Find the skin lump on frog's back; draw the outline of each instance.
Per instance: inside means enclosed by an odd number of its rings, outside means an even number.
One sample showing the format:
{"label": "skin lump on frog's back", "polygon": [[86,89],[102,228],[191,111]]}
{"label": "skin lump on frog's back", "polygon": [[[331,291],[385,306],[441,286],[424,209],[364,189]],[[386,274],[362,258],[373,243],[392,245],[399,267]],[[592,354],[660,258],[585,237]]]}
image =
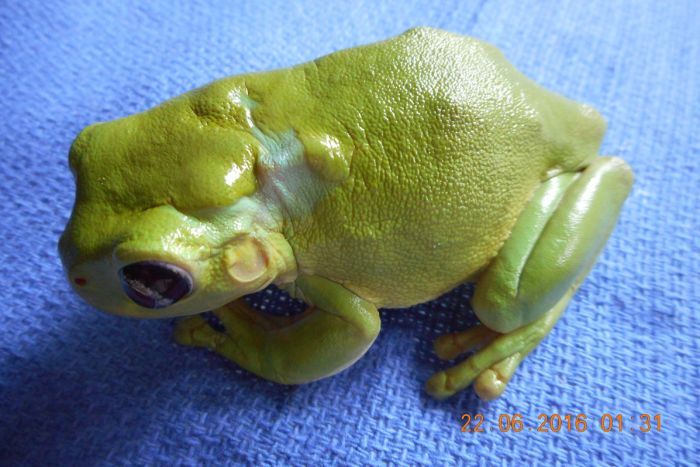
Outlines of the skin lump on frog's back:
{"label": "skin lump on frog's back", "polygon": [[298,135],[292,128],[284,132],[273,133],[263,131],[255,121],[251,111],[262,105],[247,94],[247,87],[243,93],[238,88],[228,94],[233,103],[244,108],[247,122],[250,126],[249,130],[260,144],[260,153],[256,162],[256,173],[261,179],[260,194],[264,203],[278,208],[288,219],[310,215],[314,206],[333,185],[322,178],[309,164],[305,156],[306,149]]}

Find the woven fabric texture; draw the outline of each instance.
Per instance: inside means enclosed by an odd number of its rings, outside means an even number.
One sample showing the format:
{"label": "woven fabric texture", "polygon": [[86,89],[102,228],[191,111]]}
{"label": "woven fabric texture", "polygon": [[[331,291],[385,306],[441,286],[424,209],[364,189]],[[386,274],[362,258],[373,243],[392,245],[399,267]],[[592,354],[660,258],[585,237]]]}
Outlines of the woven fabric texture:
{"label": "woven fabric texture", "polygon": [[[697,464],[700,460],[698,436],[700,270],[699,213],[700,168],[700,12],[695,1],[429,1],[380,2],[278,1],[109,2],[6,0],[0,3],[0,118],[1,164],[0,284],[0,465],[338,464],[379,463],[487,465],[504,463]],[[172,321],[132,321],[96,312],[69,290],[56,253],[56,241],[70,213],[75,188],[66,161],[70,142],[83,126],[144,110],[170,97],[223,76],[296,64],[341,49],[390,37],[416,25],[427,25],[476,36],[497,45],[519,69],[546,87],[597,107],[610,123],[602,153],[620,155],[633,166],[637,181],[614,233],[598,263],[552,334],[525,360],[502,399],[482,404],[470,389],[444,402],[434,402],[421,391],[426,378],[445,365],[432,354],[431,342],[438,335],[470,325],[474,320],[468,305],[469,287],[462,287],[436,301],[406,310],[382,312],[383,329],[373,348],[354,367],[332,378],[300,387],[279,386],[257,378],[210,352],[179,347],[171,340]],[[522,414],[528,427],[538,427],[538,414],[587,414],[588,431],[502,433],[497,429],[499,414]],[[254,297],[260,307],[281,311],[291,303],[280,293],[269,291]],[[598,423],[603,413],[624,415],[624,432],[603,433]],[[461,432],[463,413],[484,414],[486,433]],[[662,415],[662,432],[639,432],[641,413]]]}

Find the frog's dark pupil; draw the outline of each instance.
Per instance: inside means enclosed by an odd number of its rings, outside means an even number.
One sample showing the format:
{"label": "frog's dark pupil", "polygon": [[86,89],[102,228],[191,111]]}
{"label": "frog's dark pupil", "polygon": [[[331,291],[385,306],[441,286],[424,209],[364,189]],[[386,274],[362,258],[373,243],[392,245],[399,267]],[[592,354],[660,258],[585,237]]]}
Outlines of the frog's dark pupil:
{"label": "frog's dark pupil", "polygon": [[183,269],[172,264],[160,261],[142,261],[127,265],[119,271],[120,280],[123,290],[131,300],[143,307],[155,309],[169,306],[186,296],[192,291],[193,283],[191,276]]}

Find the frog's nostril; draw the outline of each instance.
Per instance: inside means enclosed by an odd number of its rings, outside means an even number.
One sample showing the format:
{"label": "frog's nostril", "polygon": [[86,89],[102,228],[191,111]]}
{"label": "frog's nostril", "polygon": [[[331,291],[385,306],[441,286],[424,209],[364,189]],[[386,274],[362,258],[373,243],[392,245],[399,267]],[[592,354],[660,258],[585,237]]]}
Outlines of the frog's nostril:
{"label": "frog's nostril", "polygon": [[127,296],[136,303],[141,306],[154,309],[170,306],[190,293],[193,287],[193,282],[189,273],[183,269],[172,264],[160,261],[142,261],[127,265],[120,270],[119,274],[122,287]]}
{"label": "frog's nostril", "polygon": [[75,278],[74,279],[74,283],[79,286],[83,286],[87,284],[87,280],[85,278],[81,277],[77,277]]}

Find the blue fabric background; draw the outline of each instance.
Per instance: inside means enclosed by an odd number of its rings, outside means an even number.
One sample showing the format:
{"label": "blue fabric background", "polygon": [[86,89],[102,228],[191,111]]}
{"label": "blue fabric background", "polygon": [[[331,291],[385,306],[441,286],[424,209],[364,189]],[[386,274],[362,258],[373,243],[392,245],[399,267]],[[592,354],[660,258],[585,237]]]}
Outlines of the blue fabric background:
{"label": "blue fabric background", "polygon": [[[700,293],[698,194],[700,187],[700,16],[697,2],[520,1],[409,1],[388,3],[365,0],[343,3],[319,0],[292,2],[61,2],[5,0],[0,7],[0,184],[0,293],[0,465],[61,464],[330,463],[499,464],[505,461],[621,464],[698,463],[698,352]],[[496,44],[522,71],[549,88],[597,107],[610,121],[603,153],[620,155],[633,165],[638,181],[604,254],[555,331],[523,364],[502,400],[480,403],[470,389],[445,402],[434,402],[422,393],[422,384],[441,364],[431,352],[431,341],[440,334],[472,323],[464,287],[437,301],[403,311],[383,312],[383,330],[377,342],[360,362],[338,376],[303,387],[282,387],[260,380],[211,353],[178,347],[171,340],[172,321],[132,321],[99,313],[78,300],[63,279],[55,244],[71,209],[74,187],[66,162],[70,141],[84,125],[141,111],[169,97],[227,75],[296,64],[336,50],[385,38],[420,23],[476,36]],[[589,414],[587,433],[490,432],[500,414],[518,412],[534,427],[539,413]],[[663,416],[662,432],[633,432],[603,433],[596,422],[604,411],[629,417],[646,412]],[[479,435],[459,432],[462,413],[483,413],[487,432]],[[256,298],[268,308],[285,308],[285,298],[267,291]]]}

